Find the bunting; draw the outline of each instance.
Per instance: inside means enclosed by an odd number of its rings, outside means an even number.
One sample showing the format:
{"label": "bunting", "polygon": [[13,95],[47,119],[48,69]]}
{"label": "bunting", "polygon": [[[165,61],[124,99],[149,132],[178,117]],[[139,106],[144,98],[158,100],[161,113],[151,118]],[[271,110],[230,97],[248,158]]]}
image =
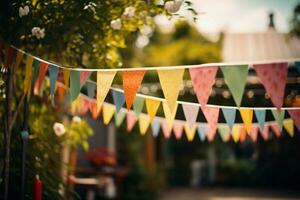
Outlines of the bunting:
{"label": "bunting", "polygon": [[287,119],[283,121],[283,125],[289,135],[292,137],[294,136],[294,124],[292,119]]}
{"label": "bunting", "polygon": [[287,73],[288,63],[272,63],[270,64],[264,64],[254,65],[253,67],[255,68],[256,72],[265,88],[267,93],[271,99],[273,103],[277,108],[279,111],[283,104],[284,95],[285,91],[285,86],[287,77]]}
{"label": "bunting", "polygon": [[247,133],[250,134],[251,125],[252,125],[253,114],[253,110],[251,109],[240,109],[240,112],[242,119],[244,123],[245,128]]}
{"label": "bunting", "polygon": [[[254,143],[255,141],[256,143],[258,134],[259,128],[259,126],[255,125],[252,125],[250,131],[250,137]],[[262,128],[261,130],[263,130]]]}
{"label": "bunting", "polygon": [[184,126],[184,128],[186,135],[187,139],[189,142],[193,141],[196,131],[196,127],[195,125],[190,128],[190,125],[186,123]]}
{"label": "bunting", "polygon": [[205,132],[206,128],[204,125],[199,125],[197,129],[197,132],[199,137],[202,142],[205,141],[206,136]]}
{"label": "bunting", "polygon": [[212,87],[215,81],[215,77],[218,69],[217,65],[216,67],[192,68],[189,69],[190,74],[193,86],[193,88],[196,94],[197,98],[199,102],[202,107],[206,106],[207,103],[212,91]]}
{"label": "bunting", "polygon": [[143,109],[144,105],[144,98],[142,98],[138,96],[137,96],[134,101],[133,105],[133,109],[137,117],[138,116],[139,116]]}
{"label": "bunting", "polygon": [[32,75],[32,71],[33,57],[29,56],[27,56],[26,61],[25,72],[24,87],[24,92],[26,95],[29,91],[31,86]]}
{"label": "bunting", "polygon": [[115,123],[116,127],[120,127],[125,118],[126,114],[126,112],[119,112],[117,113],[116,111],[114,115],[115,119]]}
{"label": "bunting", "polygon": [[80,72],[78,71],[71,71],[70,74],[70,101],[74,101],[78,96],[80,92]]}
{"label": "bunting", "polygon": [[113,90],[112,93],[114,103],[116,107],[116,112],[119,112],[121,109],[125,102],[125,100],[124,93],[117,91]]}
{"label": "bunting", "polygon": [[158,109],[160,105],[160,101],[159,100],[151,99],[147,98],[145,101],[146,107],[147,112],[150,118],[151,123],[152,122],[156,115]]}
{"label": "bunting", "polygon": [[[271,128],[275,136],[278,138],[281,136],[281,132],[280,128],[279,128],[277,123],[272,123],[271,125],[267,125],[268,127],[272,127]],[[268,130],[267,132],[269,132],[269,128]]]}
{"label": "bunting", "polygon": [[34,87],[34,95],[38,95],[40,91],[44,78],[48,69],[48,64],[46,63],[40,62],[39,65],[39,72],[37,80]]}
{"label": "bunting", "polygon": [[188,124],[191,130],[194,125],[195,125],[197,118],[199,110],[199,106],[190,104],[182,104],[183,111]]}
{"label": "bunting", "polygon": [[148,129],[150,124],[150,120],[149,116],[144,114],[140,114],[139,117],[139,125],[140,133],[143,135],[145,135]]}
{"label": "bunting", "polygon": [[202,108],[203,113],[208,123],[208,125],[206,129],[206,134],[208,141],[212,141],[215,135],[217,128],[219,112],[219,108],[211,107],[206,107]]}
{"label": "bunting", "polygon": [[86,82],[89,78],[92,72],[90,71],[81,71],[80,74],[80,87],[82,87]]}
{"label": "bunting", "polygon": [[170,138],[171,134],[171,129],[170,129],[168,124],[166,120],[162,120],[161,122],[161,126],[163,134],[166,139]]}
{"label": "bunting", "polygon": [[229,88],[231,92],[235,102],[238,107],[240,107],[247,79],[248,73],[248,66],[246,65],[237,65],[235,66],[225,66],[221,67],[221,70],[223,73],[225,81]]}
{"label": "bunting", "polygon": [[102,108],[103,118],[103,123],[106,125],[108,125],[112,118],[116,110],[116,107],[114,105],[110,104],[104,103]]}
{"label": "bunting", "polygon": [[131,71],[126,71],[122,72],[123,87],[124,91],[127,109],[129,111],[132,105],[136,94],[140,86],[144,76],[145,72],[145,70],[133,70]]}
{"label": "bunting", "polygon": [[[265,125],[265,126],[262,132],[261,133],[262,137],[266,142],[269,138],[269,130],[270,126],[269,125]],[[275,125],[277,126],[276,123]]]}
{"label": "bunting", "polygon": [[92,82],[87,82],[86,84],[87,90],[87,94],[89,98],[94,99],[95,98],[96,90],[96,85],[91,83]]}
{"label": "bunting", "polygon": [[162,89],[169,108],[171,113],[174,113],[177,108],[177,100],[182,82],[184,71],[184,69],[176,69],[172,70],[157,70],[157,71]]}
{"label": "bunting", "polygon": [[183,127],[184,127],[183,123],[180,121],[176,120],[174,121],[173,130],[174,134],[176,139],[178,140],[181,139],[183,131]]}
{"label": "bunting", "polygon": [[230,138],[230,128],[228,126],[221,124],[223,125],[218,125],[217,129],[218,129],[219,134],[223,142],[227,142]]}
{"label": "bunting", "polygon": [[289,110],[288,112],[291,117],[294,121],[295,126],[297,127],[298,131],[300,131],[300,110]]}
{"label": "bunting", "polygon": [[70,72],[70,70],[64,69],[63,72],[64,83],[67,88],[69,87]]}
{"label": "bunting", "polygon": [[127,130],[126,128],[127,132],[133,131],[132,130],[134,126],[137,121],[137,118],[134,112],[132,111],[128,111],[130,112],[127,112],[126,122],[127,126]]}
{"label": "bunting", "polygon": [[17,50],[16,57],[15,66],[15,70],[17,70],[18,69],[24,54],[24,52],[18,51]]}
{"label": "bunting", "polygon": [[240,132],[241,126],[238,125],[234,125],[232,129],[232,137],[234,142],[237,143],[239,141],[240,137]]}
{"label": "bunting", "polygon": [[53,99],[56,87],[56,83],[58,76],[59,69],[58,68],[56,65],[49,65],[48,68],[50,80],[50,92]]}
{"label": "bunting", "polygon": [[106,96],[107,96],[109,90],[113,81],[114,77],[116,73],[117,72],[111,71],[113,72],[108,71],[110,72],[97,72],[97,107],[99,110],[104,101]]}
{"label": "bunting", "polygon": [[160,129],[160,121],[159,120],[155,118],[152,123],[151,126],[153,136],[156,137],[158,136]]}
{"label": "bunting", "polygon": [[272,112],[273,116],[277,123],[280,130],[281,132],[282,130],[284,117],[285,115],[285,111],[283,110],[278,111],[276,110],[272,110]]}
{"label": "bunting", "polygon": [[262,130],[263,132],[264,127],[266,114],[266,110],[258,109],[254,109],[255,115],[257,120],[259,124],[260,130]]}
{"label": "bunting", "polygon": [[168,125],[170,131],[172,129],[173,123],[176,115],[177,107],[178,104],[176,104],[176,107],[175,107],[173,112],[171,112],[166,102],[164,102],[162,103],[165,117],[167,125]]}
{"label": "bunting", "polygon": [[222,112],[226,122],[230,129],[230,130],[232,129],[235,122],[236,114],[236,109],[226,108],[222,108]]}

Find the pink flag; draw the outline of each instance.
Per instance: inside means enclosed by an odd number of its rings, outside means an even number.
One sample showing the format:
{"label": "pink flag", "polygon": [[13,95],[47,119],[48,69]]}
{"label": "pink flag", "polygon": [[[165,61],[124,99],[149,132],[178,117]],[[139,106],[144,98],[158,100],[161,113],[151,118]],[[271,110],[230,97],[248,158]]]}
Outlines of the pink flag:
{"label": "pink flag", "polygon": [[193,127],[197,119],[198,114],[199,110],[199,106],[198,105],[186,104],[182,104],[183,112],[184,110],[185,119],[186,119],[189,126],[191,128]]}
{"label": "pink flag", "polygon": [[90,76],[92,72],[93,71],[81,71],[80,74],[80,86],[84,85],[84,84],[88,79]]}
{"label": "pink flag", "polygon": [[82,98],[81,103],[81,107],[80,105],[79,111],[80,115],[85,115],[89,109],[90,101],[90,100],[86,98]]}
{"label": "pink flag", "polygon": [[178,140],[181,139],[183,131],[183,128],[184,124],[180,121],[176,121],[178,120],[174,121],[173,127],[173,131],[176,139]]}
{"label": "pink flag", "polygon": [[213,107],[202,107],[202,110],[205,117],[208,123],[208,125],[206,129],[206,133],[208,140],[208,141],[212,141],[216,133],[218,121],[219,112],[219,108]]}
{"label": "pink flag", "polygon": [[280,128],[279,128],[277,123],[273,123],[270,125],[272,130],[277,138],[280,137],[281,133],[281,132]]}
{"label": "pink flag", "polygon": [[284,97],[287,74],[288,63],[273,63],[271,64],[260,64],[254,65],[257,74],[261,80],[265,88],[267,93],[270,97],[273,103],[279,111],[282,106]]}
{"label": "pink flag", "polygon": [[48,64],[46,63],[40,62],[39,65],[39,71],[37,80],[34,87],[34,94],[37,95],[39,94],[40,90],[41,87],[44,79],[44,77],[46,73],[48,68]]}
{"label": "pink flag", "polygon": [[189,69],[189,70],[191,78],[193,85],[194,90],[197,96],[197,98],[202,107],[204,107],[206,105],[210,95],[211,95],[212,89],[213,83],[214,85],[215,77],[218,69],[217,65],[216,67],[192,68]]}
{"label": "pink flag", "polygon": [[257,138],[259,127],[258,125],[252,125],[250,131],[250,136],[254,143],[255,142],[257,141]]}
{"label": "pink flag", "polygon": [[297,110],[288,110],[289,115],[290,115],[293,120],[295,125],[300,132],[300,111],[299,109]]}
{"label": "pink flag", "polygon": [[170,139],[171,134],[171,130],[170,130],[168,125],[166,121],[167,120],[162,120],[161,122],[161,126],[164,137],[168,139],[169,137]]}
{"label": "pink flag", "polygon": [[127,126],[127,132],[130,132],[133,128],[136,122],[137,122],[137,118],[135,114],[136,113],[132,111],[128,111],[130,112],[127,112],[126,122]]}
{"label": "pink flag", "polygon": [[271,127],[267,124],[264,125],[264,129],[261,133],[262,137],[266,142],[268,140],[269,136],[269,127]]}
{"label": "pink flag", "polygon": [[240,129],[240,142],[244,142],[246,139],[247,134],[246,129],[244,126],[241,126]]}

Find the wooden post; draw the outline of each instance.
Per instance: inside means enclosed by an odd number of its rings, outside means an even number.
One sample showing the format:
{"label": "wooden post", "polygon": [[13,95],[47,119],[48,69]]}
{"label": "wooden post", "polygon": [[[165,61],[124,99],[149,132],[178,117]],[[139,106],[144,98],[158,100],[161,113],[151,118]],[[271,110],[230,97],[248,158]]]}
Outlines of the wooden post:
{"label": "wooden post", "polygon": [[145,162],[148,174],[149,175],[153,175],[154,171],[155,153],[154,143],[154,139],[150,130],[148,130],[146,135],[145,154]]}

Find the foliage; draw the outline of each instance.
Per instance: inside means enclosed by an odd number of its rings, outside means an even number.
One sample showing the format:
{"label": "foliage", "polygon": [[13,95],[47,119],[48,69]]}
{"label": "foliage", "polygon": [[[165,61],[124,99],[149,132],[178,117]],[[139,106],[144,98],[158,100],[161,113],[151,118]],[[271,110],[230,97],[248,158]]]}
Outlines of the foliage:
{"label": "foliage", "polygon": [[291,23],[291,34],[295,35],[299,37],[300,37],[300,4],[298,4],[294,9],[293,17]]}

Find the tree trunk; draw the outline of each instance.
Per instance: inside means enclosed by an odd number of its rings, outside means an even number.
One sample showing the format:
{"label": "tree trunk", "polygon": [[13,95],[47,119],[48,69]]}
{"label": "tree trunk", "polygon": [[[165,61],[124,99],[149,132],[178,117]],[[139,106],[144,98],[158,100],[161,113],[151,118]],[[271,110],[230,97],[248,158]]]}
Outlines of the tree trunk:
{"label": "tree trunk", "polygon": [[8,200],[9,186],[10,163],[10,152],[11,136],[11,132],[9,128],[11,121],[11,106],[13,90],[12,84],[14,72],[13,67],[14,69],[14,65],[10,65],[12,66],[7,66],[6,92],[5,109],[5,120],[4,124],[5,128],[4,133],[4,161],[3,182],[3,196],[4,200]]}

